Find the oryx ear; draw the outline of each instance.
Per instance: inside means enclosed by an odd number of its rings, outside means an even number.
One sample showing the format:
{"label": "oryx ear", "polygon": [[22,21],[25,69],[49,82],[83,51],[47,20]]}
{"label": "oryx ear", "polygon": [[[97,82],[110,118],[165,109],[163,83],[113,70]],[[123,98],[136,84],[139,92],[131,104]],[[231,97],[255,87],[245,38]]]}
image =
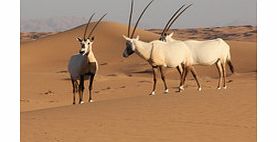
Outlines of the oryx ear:
{"label": "oryx ear", "polygon": [[139,40],[139,36],[137,34],[136,40]]}
{"label": "oryx ear", "polygon": [[94,42],[95,37],[94,36],[90,38],[92,42],[93,40]]}
{"label": "oryx ear", "polygon": [[169,34],[168,37],[172,37],[174,34],[174,32],[173,32]]}
{"label": "oryx ear", "polygon": [[79,38],[76,38],[77,41],[82,42],[82,39],[78,37]]}
{"label": "oryx ear", "polygon": [[128,41],[132,40],[131,39],[127,37],[124,35],[123,34],[123,38]]}

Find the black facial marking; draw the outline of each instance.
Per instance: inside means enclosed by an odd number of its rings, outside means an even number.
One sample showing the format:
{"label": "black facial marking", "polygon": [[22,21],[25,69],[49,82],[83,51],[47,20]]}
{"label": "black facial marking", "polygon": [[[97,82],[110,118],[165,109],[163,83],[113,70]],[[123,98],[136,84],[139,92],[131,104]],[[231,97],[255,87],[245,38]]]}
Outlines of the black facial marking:
{"label": "black facial marking", "polygon": [[127,42],[126,45],[127,49],[126,47],[127,53],[129,55],[130,55],[134,53],[133,49],[132,48],[132,43],[131,42]]}
{"label": "black facial marking", "polygon": [[83,51],[79,51],[80,54],[83,54],[85,52]]}
{"label": "black facial marking", "polygon": [[81,48],[85,48],[85,44],[81,44]]}

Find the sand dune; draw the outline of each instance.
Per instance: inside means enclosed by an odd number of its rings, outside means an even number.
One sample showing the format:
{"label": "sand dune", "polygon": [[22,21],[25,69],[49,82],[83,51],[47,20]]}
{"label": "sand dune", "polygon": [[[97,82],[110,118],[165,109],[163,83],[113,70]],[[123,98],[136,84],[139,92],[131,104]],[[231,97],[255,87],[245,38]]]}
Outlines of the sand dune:
{"label": "sand dune", "polygon": [[[217,72],[214,66],[208,67],[196,66],[203,88],[203,92],[196,91],[196,84],[190,75],[183,93],[175,93],[178,82],[178,75],[176,69],[167,69],[167,76],[170,89],[169,95],[162,95],[163,89],[161,81],[158,82],[158,96],[148,96],[152,82],[150,66],[135,54],[125,60],[122,55],[125,44],[122,34],[126,34],[127,29],[126,25],[110,22],[102,22],[95,32],[95,43],[93,48],[100,65],[99,73],[96,78],[95,91],[96,103],[71,106],[72,101],[71,86],[66,68],[69,57],[78,51],[79,46],[75,38],[83,35],[84,25],[68,31],[52,35],[36,40],[21,43],[21,97],[21,141],[137,141],[214,141],[256,141],[256,86],[257,56],[256,41],[228,40],[231,48],[233,62],[238,74],[228,77],[228,90],[216,90]],[[157,39],[158,35],[139,29],[137,33],[145,41]],[[87,101],[87,94],[84,99]]]}

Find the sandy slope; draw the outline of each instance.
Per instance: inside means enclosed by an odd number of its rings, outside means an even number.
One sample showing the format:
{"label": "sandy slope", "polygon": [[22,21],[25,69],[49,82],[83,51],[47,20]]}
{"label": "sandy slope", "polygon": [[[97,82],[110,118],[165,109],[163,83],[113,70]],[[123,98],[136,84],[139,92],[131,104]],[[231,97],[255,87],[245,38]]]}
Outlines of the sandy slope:
{"label": "sandy slope", "polygon": [[[125,44],[121,35],[126,33],[127,27],[118,23],[104,22],[97,28],[94,51],[100,64],[100,70],[96,79],[95,90],[96,102],[91,104],[87,103],[83,105],[72,105],[71,85],[66,70],[67,62],[70,56],[78,51],[78,42],[74,39],[77,35],[82,36],[84,27],[83,26],[34,41],[21,43],[21,141],[64,141],[68,142],[73,141],[185,141],[244,141],[256,141],[256,73],[257,69],[256,42],[228,41],[231,46],[232,58],[238,74],[228,77],[228,90],[216,90],[217,74],[215,67],[197,67],[203,88],[202,92],[196,91],[196,84],[191,78],[186,82],[187,88],[183,93],[175,93],[178,82],[177,70],[169,69],[167,73],[170,90],[169,95],[163,95],[162,81],[158,81],[158,96],[148,96],[152,81],[149,65],[135,54],[127,59],[121,57]],[[138,33],[142,39],[147,41],[157,38],[155,34],[139,30]]]}

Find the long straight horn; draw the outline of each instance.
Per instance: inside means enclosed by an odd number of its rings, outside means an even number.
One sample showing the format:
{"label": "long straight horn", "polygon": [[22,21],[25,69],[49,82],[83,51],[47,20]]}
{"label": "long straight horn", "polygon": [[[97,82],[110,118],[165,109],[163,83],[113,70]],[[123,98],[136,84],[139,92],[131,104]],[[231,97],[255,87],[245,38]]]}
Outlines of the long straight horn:
{"label": "long straight horn", "polygon": [[105,14],[100,18],[91,31],[88,37],[92,37],[91,36],[93,32],[97,26],[108,13]]}
{"label": "long straight horn", "polygon": [[139,22],[141,19],[143,15],[147,9],[153,2],[155,0],[152,0],[144,9],[141,14],[137,21],[135,26],[131,35],[131,37],[132,39],[134,35]]}
{"label": "long straight horn", "polygon": [[133,11],[134,0],[132,0],[131,3],[131,7],[129,19],[128,28],[128,37],[130,37],[130,33],[131,23],[132,19]]}
{"label": "long straight horn", "polygon": [[172,16],[165,26],[161,34],[162,37],[165,32],[168,26],[176,15],[177,15],[180,10],[182,10],[182,9],[185,5],[185,4],[181,6]]}
{"label": "long straight horn", "polygon": [[86,35],[87,29],[90,22],[95,14],[96,13],[93,13],[90,18],[86,26],[83,39],[87,38],[85,37]]}
{"label": "long straight horn", "polygon": [[167,32],[175,21],[177,20],[179,16],[191,6],[193,5],[191,4],[188,6],[177,15],[167,28],[165,32]]}

